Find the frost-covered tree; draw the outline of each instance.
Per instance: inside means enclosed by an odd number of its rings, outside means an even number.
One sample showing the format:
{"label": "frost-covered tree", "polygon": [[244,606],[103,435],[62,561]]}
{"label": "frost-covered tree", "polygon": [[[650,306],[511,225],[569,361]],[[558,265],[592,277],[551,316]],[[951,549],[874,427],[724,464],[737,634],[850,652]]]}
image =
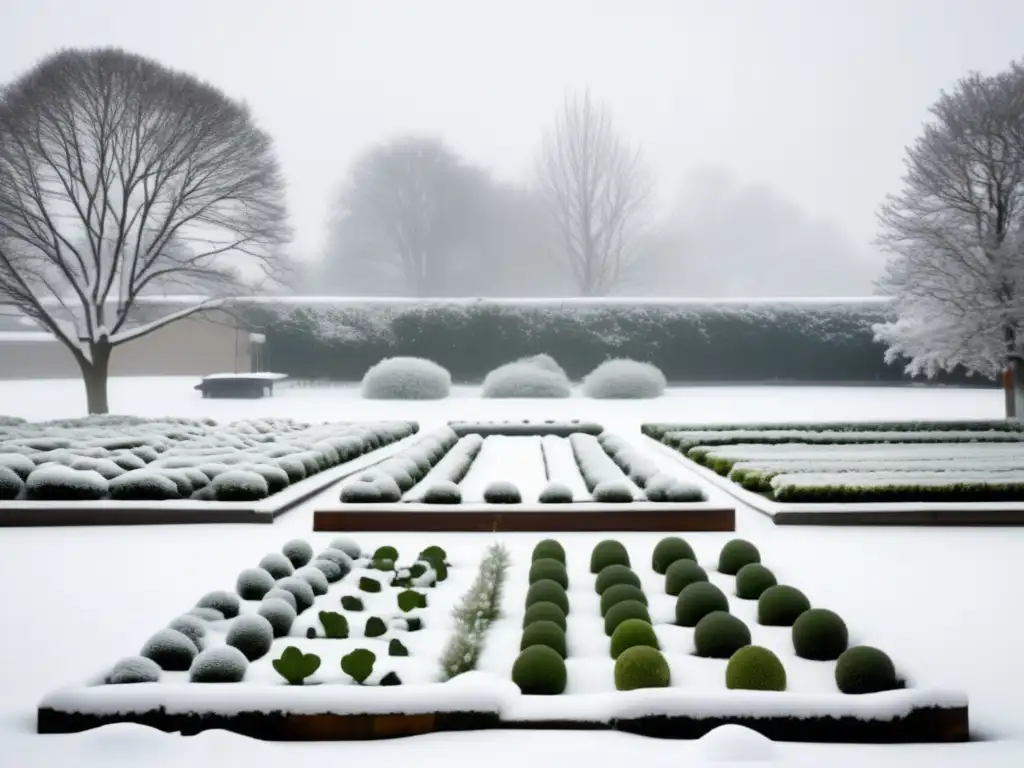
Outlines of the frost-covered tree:
{"label": "frost-covered tree", "polygon": [[640,150],[631,146],[615,129],[609,108],[593,100],[588,92],[567,96],[553,130],[545,136],[538,161],[539,181],[551,214],[557,246],[569,264],[579,292],[584,296],[604,296],[623,281],[642,256],[647,209],[652,188],[652,178],[644,163]]}
{"label": "frost-covered tree", "polygon": [[1008,70],[989,77],[973,73],[958,82],[953,90],[940,94],[922,134],[908,151],[902,191],[889,197],[880,214],[882,229],[880,243],[891,255],[878,288],[895,298],[896,320],[875,327],[877,338],[887,344],[886,360],[909,358],[908,372],[930,375],[959,367],[991,377],[1010,366],[1016,373],[1024,340],[1024,152],[1024,66],[1014,63]]}
{"label": "frost-covered tree", "polygon": [[[48,57],[0,92],[0,299],[53,334],[73,355],[83,373],[89,413],[106,413],[108,367],[112,351],[175,321],[222,304],[224,299],[283,275],[287,265],[278,247],[289,239],[282,179],[269,136],[256,127],[248,109],[209,85],[143,57],[115,49],[67,49]],[[191,305],[141,324],[132,321],[138,296],[169,290],[199,296]]]}

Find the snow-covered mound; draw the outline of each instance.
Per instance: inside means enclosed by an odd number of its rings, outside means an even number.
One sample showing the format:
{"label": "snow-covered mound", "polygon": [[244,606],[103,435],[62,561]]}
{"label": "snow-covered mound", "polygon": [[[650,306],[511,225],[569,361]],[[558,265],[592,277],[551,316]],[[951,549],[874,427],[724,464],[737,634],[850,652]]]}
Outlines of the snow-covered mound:
{"label": "snow-covered mound", "polygon": [[367,371],[363,378],[361,387],[363,397],[371,399],[393,399],[426,400],[443,399],[449,395],[451,384],[451,375],[445,368],[427,359],[414,357],[395,357],[382,360]]}
{"label": "snow-covered mound", "polygon": [[659,368],[649,363],[622,358],[605,361],[584,378],[583,389],[585,395],[594,398],[619,399],[643,399],[661,397],[667,385],[666,378]]}

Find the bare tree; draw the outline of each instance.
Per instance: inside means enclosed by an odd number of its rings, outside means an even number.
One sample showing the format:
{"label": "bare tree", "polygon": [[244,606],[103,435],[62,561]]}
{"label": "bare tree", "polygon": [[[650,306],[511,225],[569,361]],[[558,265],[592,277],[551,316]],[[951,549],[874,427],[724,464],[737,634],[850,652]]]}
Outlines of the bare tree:
{"label": "bare tree", "polygon": [[471,237],[479,200],[487,185],[486,173],[466,164],[439,140],[419,137],[402,137],[371,148],[356,160],[341,191],[332,223],[325,266],[330,270],[332,261],[340,262],[347,273],[357,270],[368,273],[375,282],[397,278],[405,283],[407,292],[418,297],[443,295],[450,275]]}
{"label": "bare tree", "polygon": [[879,289],[895,297],[898,319],[875,327],[877,337],[888,345],[886,359],[911,358],[907,371],[929,375],[959,367],[991,377],[1008,367],[1019,374],[1024,308],[1024,66],[1013,64],[1009,70],[993,76],[968,75],[950,93],[943,92],[931,109],[932,119],[907,154],[903,190],[889,198],[879,214],[883,230],[878,242],[891,254]]}
{"label": "bare tree", "polygon": [[[248,109],[210,86],[137,55],[114,49],[64,50],[45,59],[0,93],[0,298],[42,326],[72,352],[83,374],[89,413],[107,413],[107,373],[112,350],[186,317],[216,306],[258,283],[279,278],[287,265],[278,247],[289,237],[281,176],[269,136],[256,127]],[[132,321],[138,296],[173,289],[200,295],[190,306],[140,324]]]}
{"label": "bare tree", "polygon": [[540,183],[552,215],[558,243],[568,262],[579,290],[583,296],[604,296],[626,278],[641,256],[646,209],[652,188],[652,180],[638,148],[633,148],[615,131],[609,108],[593,101],[589,93],[567,97],[554,129],[544,138],[538,165]]}

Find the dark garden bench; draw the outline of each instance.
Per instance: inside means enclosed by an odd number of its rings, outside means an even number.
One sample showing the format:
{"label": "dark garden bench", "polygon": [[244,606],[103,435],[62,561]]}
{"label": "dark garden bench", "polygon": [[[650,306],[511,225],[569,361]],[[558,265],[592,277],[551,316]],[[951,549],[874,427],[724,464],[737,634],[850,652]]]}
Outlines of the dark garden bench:
{"label": "dark garden bench", "polygon": [[261,398],[265,396],[272,396],[274,383],[286,379],[287,374],[271,373],[251,373],[249,374],[213,374],[205,377],[194,388],[201,391],[204,398],[235,398],[240,399]]}

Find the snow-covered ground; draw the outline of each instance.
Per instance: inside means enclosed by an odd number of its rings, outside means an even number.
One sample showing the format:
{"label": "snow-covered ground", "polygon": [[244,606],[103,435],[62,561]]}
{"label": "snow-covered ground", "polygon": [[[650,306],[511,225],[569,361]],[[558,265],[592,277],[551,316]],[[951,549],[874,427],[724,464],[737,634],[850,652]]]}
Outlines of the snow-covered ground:
{"label": "snow-covered ground", "polygon": [[[297,535],[322,548],[331,535],[310,533],[313,502],[267,526],[224,525],[74,529],[5,529],[0,536],[0,578],[5,616],[0,631],[0,766],[208,766],[275,766],[340,757],[346,761],[438,761],[449,767],[547,765],[562,754],[595,765],[642,761],[651,766],[714,764],[732,749],[775,765],[902,766],[1024,765],[1024,668],[1017,657],[1024,591],[1018,563],[1024,550],[1024,531],[1017,529],[875,529],[777,527],[748,509],[737,512],[738,535],[753,539],[784,580],[800,585],[815,605],[831,608],[898,660],[912,660],[914,670],[927,670],[929,683],[968,691],[974,728],[991,740],[964,745],[884,746],[745,744],[732,733],[692,743],[667,742],[611,733],[550,733],[490,732],[436,735],[390,742],[340,744],[268,744],[218,732],[185,739],[122,725],[74,736],[34,735],[34,708],[43,694],[93,675],[123,655],[135,653],[148,636],[211,589],[232,586],[238,571]],[[414,403],[361,401],[357,388],[281,388],[274,398],[251,401],[204,400],[192,389],[195,379],[117,379],[111,389],[113,411],[143,415],[212,416],[220,420],[274,415],[314,420],[418,419],[426,429],[449,419],[590,418],[632,437],[642,421],[749,421],[941,418],[999,418],[1004,400],[999,391],[902,388],[685,388],[654,401],[486,401],[469,388],[444,401]],[[85,395],[78,381],[0,382],[0,412],[36,419],[81,415]],[[391,543],[401,550],[421,546],[421,535],[360,535],[364,547]],[[558,537],[585,557],[600,535],[574,534]],[[529,551],[537,535],[502,535],[514,554]],[[622,536],[631,548],[649,551],[657,535]]]}

